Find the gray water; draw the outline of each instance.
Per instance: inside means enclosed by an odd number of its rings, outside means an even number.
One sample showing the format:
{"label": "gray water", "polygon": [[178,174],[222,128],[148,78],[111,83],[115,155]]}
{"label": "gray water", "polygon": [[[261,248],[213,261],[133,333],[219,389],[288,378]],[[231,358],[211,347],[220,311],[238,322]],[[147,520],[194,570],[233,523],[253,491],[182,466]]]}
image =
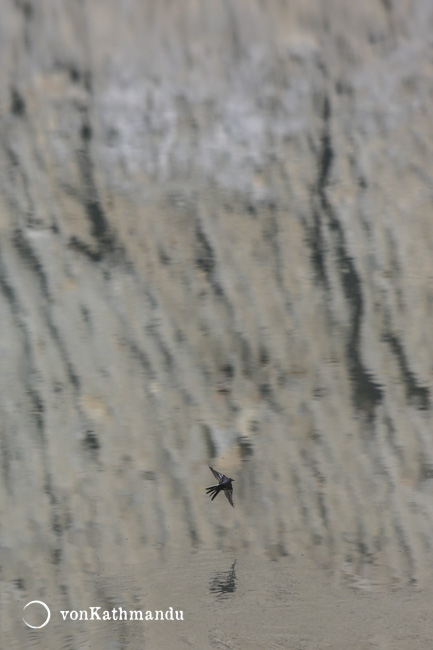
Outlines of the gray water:
{"label": "gray water", "polygon": [[[432,361],[433,261],[431,106],[433,70],[433,9],[429,1],[366,3],[357,8],[342,1],[202,4],[192,2],[5,2],[0,27],[1,83],[0,200],[0,306],[2,369],[0,375],[1,515],[0,542],[2,647],[14,648],[430,648],[433,630],[430,621],[433,516]],[[183,620],[72,620],[67,612],[90,612],[99,611],[182,612]],[[222,494],[211,503],[204,489],[214,481],[208,464],[234,478],[234,510]]]}

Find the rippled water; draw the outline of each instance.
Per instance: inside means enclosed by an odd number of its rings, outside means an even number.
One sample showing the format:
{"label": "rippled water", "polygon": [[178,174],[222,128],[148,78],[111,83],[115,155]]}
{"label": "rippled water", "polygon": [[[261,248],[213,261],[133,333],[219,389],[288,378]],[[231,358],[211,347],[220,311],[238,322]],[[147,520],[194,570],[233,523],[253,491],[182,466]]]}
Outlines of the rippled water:
{"label": "rippled water", "polygon": [[[176,647],[249,648],[298,648],[389,647],[390,638],[397,648],[427,648],[430,629],[429,590],[422,593],[416,590],[394,592],[353,590],[335,583],[330,575],[303,561],[302,557],[274,561],[244,552],[219,552],[199,551],[194,553],[174,555],[167,559],[131,566],[128,573],[119,575],[114,568],[102,575],[88,573],[83,593],[66,603],[63,598],[61,603],[48,592],[44,598],[51,608],[51,620],[44,629],[32,630],[22,625],[11,631],[7,627],[1,638],[8,647],[61,648],[81,647],[104,648]],[[33,604],[24,613],[29,624],[42,625],[47,616],[40,604]],[[16,599],[12,612],[20,611],[26,599],[22,596]],[[79,620],[71,620],[69,613],[75,609]],[[156,620],[162,616],[175,620]],[[113,620],[121,616],[126,620]]]}

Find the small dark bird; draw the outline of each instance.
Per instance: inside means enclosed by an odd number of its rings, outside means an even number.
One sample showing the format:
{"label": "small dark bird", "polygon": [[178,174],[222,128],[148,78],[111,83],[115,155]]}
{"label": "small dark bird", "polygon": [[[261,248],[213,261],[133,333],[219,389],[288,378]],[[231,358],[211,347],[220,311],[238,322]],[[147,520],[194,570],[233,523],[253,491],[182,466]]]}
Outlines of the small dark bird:
{"label": "small dark bird", "polygon": [[210,486],[206,488],[206,493],[211,497],[212,502],[220,491],[224,491],[224,493],[232,507],[234,507],[233,498],[232,499],[233,491],[232,482],[234,479],[228,477],[209,466],[210,469],[215,477],[219,481],[218,485]]}

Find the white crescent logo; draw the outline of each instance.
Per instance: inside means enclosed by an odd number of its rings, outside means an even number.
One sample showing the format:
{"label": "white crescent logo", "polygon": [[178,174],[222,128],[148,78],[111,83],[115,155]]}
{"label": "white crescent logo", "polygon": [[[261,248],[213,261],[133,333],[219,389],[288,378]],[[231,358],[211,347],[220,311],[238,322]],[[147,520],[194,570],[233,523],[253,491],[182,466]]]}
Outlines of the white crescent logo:
{"label": "white crescent logo", "polygon": [[49,610],[48,606],[42,601],[35,600],[28,603],[27,604],[23,609],[23,611],[30,605],[36,603],[41,605],[46,609],[47,613],[47,618],[45,622],[38,626],[35,626],[30,624],[23,618],[24,623],[29,627],[35,629],[39,629],[45,626],[49,622],[51,615],[50,608]]}

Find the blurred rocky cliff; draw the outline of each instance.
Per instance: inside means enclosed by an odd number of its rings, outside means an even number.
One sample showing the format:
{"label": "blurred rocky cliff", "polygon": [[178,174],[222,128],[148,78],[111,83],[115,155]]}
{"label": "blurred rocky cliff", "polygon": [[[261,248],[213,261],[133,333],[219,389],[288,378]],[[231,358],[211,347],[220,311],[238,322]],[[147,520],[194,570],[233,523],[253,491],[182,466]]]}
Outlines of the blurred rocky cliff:
{"label": "blurred rocky cliff", "polygon": [[[433,532],[432,328],[433,308],[433,5],[429,0],[350,3],[340,0],[186,2],[3,0],[0,27],[0,134],[1,494],[3,579],[11,599],[23,588],[31,592],[43,574],[47,589],[67,599],[86,592],[88,573],[182,549],[207,547],[252,550],[275,558],[303,553],[349,579],[373,584],[421,580],[430,573]],[[221,519],[223,503],[211,508],[202,489],[212,481],[207,462],[235,477],[235,510]]]}

